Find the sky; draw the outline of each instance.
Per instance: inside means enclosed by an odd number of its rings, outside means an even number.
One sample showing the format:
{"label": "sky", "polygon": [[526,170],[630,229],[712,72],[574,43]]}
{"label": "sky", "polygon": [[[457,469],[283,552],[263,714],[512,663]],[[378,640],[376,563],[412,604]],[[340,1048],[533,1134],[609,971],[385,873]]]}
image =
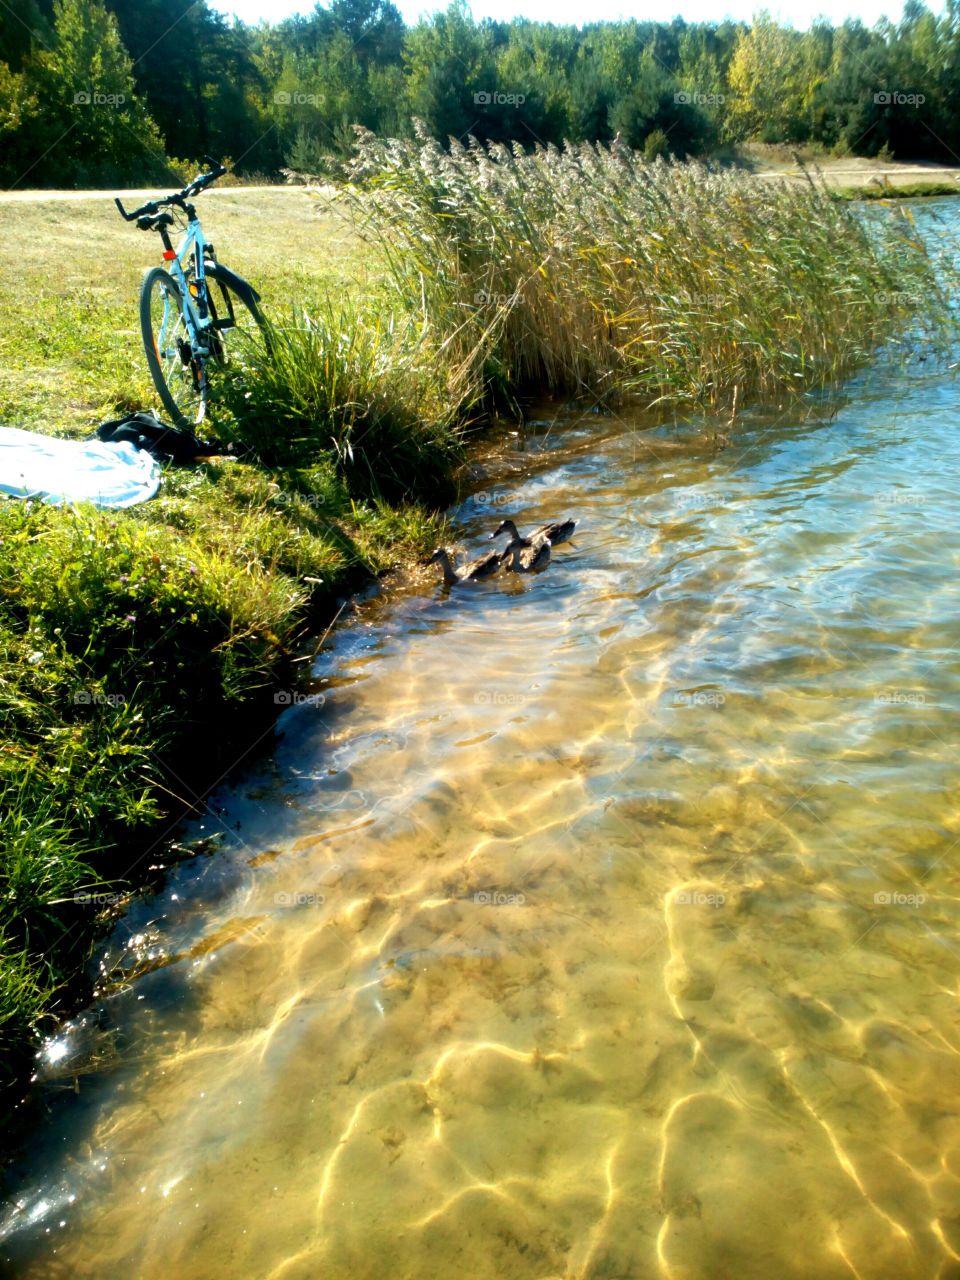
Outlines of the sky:
{"label": "sky", "polygon": [[[847,17],[858,17],[869,27],[885,16],[898,21],[902,11],[902,0],[818,0],[784,0],[780,3],[764,3],[760,0],[663,0],[657,4],[622,0],[593,0],[587,5],[570,0],[472,0],[471,10],[477,20],[487,17],[503,20],[518,16],[561,24],[620,18],[669,20],[677,14],[689,22],[718,21],[725,17],[747,21],[761,8],[768,8],[775,17],[798,28],[806,28],[816,16],[825,16],[836,25]],[[224,14],[234,14],[246,22],[255,23],[264,18],[276,21],[294,13],[308,13],[314,8],[313,0],[210,0],[211,6]],[[423,13],[446,7],[446,0],[395,0],[406,22],[411,24]],[[938,10],[940,5],[932,2],[929,7]]]}

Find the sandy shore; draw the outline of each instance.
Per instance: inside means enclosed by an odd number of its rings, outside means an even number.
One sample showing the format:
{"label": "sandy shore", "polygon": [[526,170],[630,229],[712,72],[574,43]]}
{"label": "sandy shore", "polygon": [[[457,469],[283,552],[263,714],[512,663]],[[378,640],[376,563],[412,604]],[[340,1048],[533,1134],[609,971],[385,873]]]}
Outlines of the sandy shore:
{"label": "sandy shore", "polygon": [[[889,186],[894,188],[921,183],[952,184],[960,191],[960,166],[946,166],[923,162],[912,163],[892,161],[882,162],[874,158],[852,157],[837,158],[819,157],[806,162],[810,171],[819,173],[830,186],[843,187]],[[776,161],[767,156],[753,157],[755,176],[766,178],[784,177],[802,179],[803,175],[799,165],[792,160]]]}

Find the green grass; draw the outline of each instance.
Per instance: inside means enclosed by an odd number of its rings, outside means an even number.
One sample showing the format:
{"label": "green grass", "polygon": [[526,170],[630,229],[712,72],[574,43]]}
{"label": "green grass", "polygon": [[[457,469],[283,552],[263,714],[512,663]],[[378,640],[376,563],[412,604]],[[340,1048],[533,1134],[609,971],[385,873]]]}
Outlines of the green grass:
{"label": "green grass", "polygon": [[[59,433],[88,434],[100,419],[128,406],[155,403],[140,343],[137,298],[143,271],[161,261],[158,238],[123,222],[110,198],[51,200],[42,197],[36,202],[0,199],[0,310],[5,318],[0,330],[0,410],[6,423]],[[284,188],[249,193],[235,188],[205,194],[198,203],[206,232],[223,262],[249,278],[263,294],[269,312],[292,305],[321,305],[327,294],[366,297],[375,294],[381,277],[361,242],[338,220],[315,209],[302,189]]]}
{"label": "green grass", "polygon": [[223,430],[237,445],[254,450],[260,460],[274,466],[294,465],[305,457],[328,451],[344,484],[356,495],[395,502],[415,497],[438,499],[452,495],[449,482],[452,469],[462,460],[462,434],[472,406],[470,383],[458,386],[458,375],[445,357],[442,339],[425,323],[417,323],[407,314],[396,320],[388,313],[341,302],[330,303],[312,313],[298,309],[269,322],[266,341],[246,353],[246,360],[226,389],[225,404],[231,417]]}
{"label": "green grass", "polygon": [[275,713],[274,690],[289,686],[297,643],[333,614],[337,597],[382,570],[422,554],[438,537],[437,520],[421,507],[356,499],[327,458],[307,467],[272,470],[229,461],[166,476],[163,497],[126,514],[8,502],[0,505],[0,808],[5,836],[0,862],[0,1084],[16,1080],[35,1034],[56,1013],[89,944],[94,912],[83,896],[97,885],[144,878],[132,857],[168,810],[190,805],[267,730]]}
{"label": "green grass", "polygon": [[833,194],[840,199],[856,201],[869,200],[892,200],[946,196],[955,196],[960,194],[960,188],[956,182],[906,182],[894,184],[882,183],[875,180],[869,184],[850,186],[839,186],[832,188]]}

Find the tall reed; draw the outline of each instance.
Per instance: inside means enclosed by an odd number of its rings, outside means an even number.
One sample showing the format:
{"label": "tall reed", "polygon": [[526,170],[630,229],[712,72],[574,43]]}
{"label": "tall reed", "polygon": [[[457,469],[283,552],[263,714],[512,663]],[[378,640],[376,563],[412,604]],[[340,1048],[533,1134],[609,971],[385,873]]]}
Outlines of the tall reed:
{"label": "tall reed", "polygon": [[815,183],[772,182],[696,164],[646,160],[625,147],[584,144],[524,151],[520,146],[452,142],[447,151],[418,125],[415,141],[383,140],[360,128],[345,195],[356,225],[384,252],[394,286],[407,305],[430,316],[435,329],[455,334],[459,361],[471,361],[488,388],[597,396],[616,391],[634,393],[647,403],[723,405],[737,393],[741,401],[835,383],[888,341],[943,334],[950,314],[938,270],[907,217],[898,213],[871,220]]}

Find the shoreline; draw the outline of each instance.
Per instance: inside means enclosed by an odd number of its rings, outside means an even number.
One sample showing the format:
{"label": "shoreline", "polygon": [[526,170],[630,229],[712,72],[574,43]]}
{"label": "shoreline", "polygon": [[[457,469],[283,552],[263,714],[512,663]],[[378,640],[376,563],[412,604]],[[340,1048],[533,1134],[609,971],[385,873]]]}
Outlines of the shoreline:
{"label": "shoreline", "polygon": [[[181,815],[197,809],[220,779],[251,756],[297,688],[305,648],[350,596],[385,572],[412,565],[445,538],[444,516],[473,444],[496,423],[495,403],[522,406],[536,386],[553,401],[570,401],[587,388],[597,404],[616,370],[624,398],[715,415],[720,443],[745,405],[800,391],[796,363],[815,347],[828,357],[810,362],[804,386],[831,385],[851,370],[848,325],[858,325],[858,351],[881,344],[920,297],[932,337],[944,324],[928,254],[892,225],[866,253],[862,227],[825,192],[755,185],[746,216],[740,176],[717,178],[722,204],[709,227],[714,246],[697,281],[670,277],[702,239],[701,224],[670,212],[698,200],[702,170],[672,166],[661,171],[668,197],[655,199],[602,152],[605,180],[637,226],[650,226],[649,248],[664,274],[663,299],[646,298],[649,271],[622,245],[599,238],[593,214],[553,251],[551,273],[530,270],[544,261],[540,234],[514,222],[512,198],[493,209],[516,260],[488,260],[487,195],[459,201],[461,224],[430,241],[434,280],[421,279],[420,232],[448,173],[425,156],[422,183],[375,205],[381,233],[405,237],[392,294],[339,222],[274,191],[260,198],[224,191],[214,233],[227,261],[267,286],[265,312],[278,315],[277,342],[243,360],[224,397],[222,435],[250,453],[164,473],[164,487],[153,501],[123,513],[8,503],[0,505],[0,718],[7,740],[0,756],[0,799],[9,833],[0,870],[7,882],[0,1017],[5,1086],[21,1093],[42,1032],[75,1010],[93,985],[86,973],[91,942],[104,921],[96,902],[122,889],[121,904],[160,870]],[[130,325],[131,297],[149,243],[129,236],[105,201],[81,220],[38,204],[36,252],[20,269],[0,377],[13,392],[5,417],[49,431],[83,430],[93,406],[144,403],[145,375]],[[76,245],[98,221],[118,250],[118,269],[94,299]],[[560,196],[573,158],[509,156],[497,159],[521,187],[542,179]],[[760,238],[737,275],[718,269],[741,253],[744,216],[804,234]],[[628,297],[647,299],[629,334],[594,324],[595,306],[614,308]],[[825,283],[840,264],[859,282],[859,310],[839,312]],[[600,244],[612,255],[613,278],[602,262],[571,289],[567,257]],[[747,351],[714,319],[738,307],[756,340]],[[366,310],[341,303],[343,276],[367,285]],[[283,221],[272,250],[254,237],[264,210]],[[447,270],[463,246],[475,246],[476,278]],[[667,361],[652,333],[683,340],[684,362]],[[626,348],[643,338],[644,358],[623,372]],[[778,308],[775,298],[787,287],[809,305]],[[424,309],[414,324],[402,301],[419,295]],[[400,315],[398,326],[382,324],[388,296]],[[534,284],[535,295],[517,297],[517,272]],[[96,310],[78,347],[75,325]],[[48,265],[58,252],[61,268],[51,288]],[[463,157],[463,182],[481,181]]]}
{"label": "shoreline", "polygon": [[69,930],[79,935],[79,945],[67,954],[77,960],[58,987],[58,1004],[43,1015],[52,1021],[47,1030],[8,1049],[7,1079],[0,1092],[8,1107],[7,1120],[0,1135],[0,1180],[19,1158],[35,1109],[32,1093],[35,1065],[47,1038],[96,1002],[97,982],[88,961],[137,898],[155,893],[175,866],[208,853],[206,840],[178,843],[185,822],[203,816],[211,795],[239,771],[249,768],[275,748],[276,725],[282,713],[310,688],[309,661],[335,626],[348,621],[357,604],[392,580],[414,574],[421,556],[398,542],[393,563],[384,570],[353,568],[329,591],[318,590],[291,618],[291,648],[279,636],[263,673],[267,682],[258,692],[233,709],[231,717],[213,721],[186,761],[178,755],[174,772],[158,782],[168,797],[166,808],[149,826],[100,851],[105,856],[94,892],[77,892],[78,913]]}

